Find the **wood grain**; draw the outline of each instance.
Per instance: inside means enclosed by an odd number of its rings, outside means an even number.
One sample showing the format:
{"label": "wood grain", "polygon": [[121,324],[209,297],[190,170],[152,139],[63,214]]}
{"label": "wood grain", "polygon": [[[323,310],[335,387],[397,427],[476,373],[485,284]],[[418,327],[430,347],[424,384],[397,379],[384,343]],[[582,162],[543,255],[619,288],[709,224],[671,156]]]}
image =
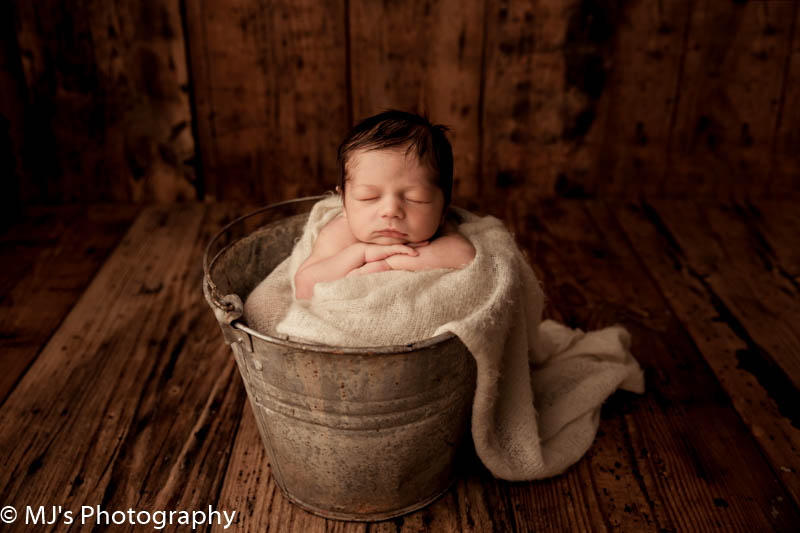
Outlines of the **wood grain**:
{"label": "wood grain", "polygon": [[350,64],[353,120],[357,121],[389,108],[426,113],[433,122],[448,125],[451,129],[448,135],[454,150],[454,203],[464,205],[477,201],[480,152],[480,97],[482,48],[484,27],[482,3],[447,0],[428,2],[379,3],[368,0],[349,2]]}
{"label": "wood grain", "polygon": [[16,382],[34,360],[51,335],[83,293],[95,274],[125,233],[138,210],[135,206],[109,206],[97,205],[88,209],[76,208],[46,208],[28,211],[22,222],[14,226],[0,238],[0,261],[3,266],[3,276],[0,282],[0,369],[0,406],[4,401]]}
{"label": "wood grain", "polygon": [[785,73],[776,121],[768,185],[762,190],[755,189],[754,193],[775,198],[793,197],[797,199],[800,188],[800,156],[797,155],[800,143],[800,9],[797,2],[792,2],[794,10],[790,32],[790,41],[784,65]]}
{"label": "wood grain", "polygon": [[548,0],[544,2],[498,2],[490,4],[486,16],[486,40],[484,56],[484,93],[482,115],[483,130],[480,198],[482,209],[499,216],[506,214],[508,196],[523,195],[527,198],[551,194],[555,189],[558,169],[563,167],[567,154],[567,147],[560,139],[566,123],[560,108],[564,105],[566,61],[561,51],[566,37],[569,10],[575,9],[577,1],[563,2]]}
{"label": "wood grain", "polygon": [[692,273],[720,300],[716,304],[723,320],[729,311],[731,319],[741,323],[763,356],[773,361],[789,379],[796,389],[800,390],[800,338],[793,332],[794,326],[800,318],[800,292],[775,266],[757,235],[750,231],[748,222],[738,217],[733,207],[697,206],[689,203],[681,204],[654,202],[654,206],[666,228],[685,255]]}
{"label": "wood grain", "polygon": [[0,198],[0,230],[6,229],[18,214],[21,196],[20,186],[25,182],[25,171],[22,155],[22,140],[24,136],[25,121],[24,117],[25,101],[25,83],[14,25],[14,10],[12,4],[7,2],[0,6],[0,174],[5,177]]}
{"label": "wood grain", "polygon": [[276,0],[144,1],[47,0],[40,2],[15,2],[4,8],[6,34],[0,42],[0,113],[0,167],[13,177],[5,189],[8,196],[26,203],[93,202],[244,201],[263,204],[331,190],[337,179],[336,148],[352,122],[391,106],[428,113],[433,120],[450,126],[455,153],[455,203],[502,216],[509,214],[507,197],[641,197],[766,198],[797,197],[800,158],[796,156],[800,126],[800,10],[794,1],[634,0],[623,2],[575,0],[465,2],[436,0],[325,2]]}
{"label": "wood grain", "polygon": [[96,504],[111,508],[190,509],[206,504],[220,483],[244,399],[243,389],[233,378],[234,367],[212,316],[202,301],[199,265],[204,244],[228,217],[217,213],[204,220],[204,209],[194,204],[171,209],[149,208],[143,212],[7,400],[0,416],[0,445],[5,463],[0,483],[7,502],[20,506],[30,502],[57,502],[67,509]]}
{"label": "wood grain", "polygon": [[[628,3],[617,11],[608,9],[578,27],[587,35],[596,35],[594,49],[572,43],[572,77],[584,80],[582,85],[592,89],[596,101],[585,112],[585,136],[577,136],[575,144],[557,185],[559,191],[577,196],[583,192],[604,197],[632,197],[657,193],[663,180],[672,178],[665,175],[668,140],[676,106],[676,92],[681,90],[681,74],[685,34],[691,2],[685,1],[653,2],[642,1]],[[591,84],[592,68],[598,80]],[[581,95],[575,88],[569,94]]]}
{"label": "wood grain", "polygon": [[[622,322],[632,333],[633,349],[648,378],[644,396],[616,392],[603,406],[598,435],[585,457],[559,477],[535,482],[511,483],[494,479],[468,449],[459,467],[457,483],[430,507],[394,520],[362,524],[321,519],[290,504],[275,486],[237,368],[200,291],[202,250],[221,226],[247,209],[230,205],[151,206],[143,210],[94,277],[85,274],[103,259],[81,247],[90,241],[113,248],[113,233],[121,234],[136,209],[107,206],[32,209],[21,223],[0,236],[4,275],[0,278],[1,313],[20,312],[30,330],[45,331],[43,349],[14,386],[0,411],[0,493],[5,505],[59,504],[68,509],[100,504],[106,509],[187,510],[212,507],[236,513],[237,531],[413,532],[464,531],[793,531],[800,520],[796,482],[798,434],[793,422],[796,388],[778,388],[764,378],[794,379],[792,366],[781,372],[750,365],[753,345],[761,346],[760,357],[784,356],[796,322],[792,317],[800,273],[800,256],[796,253],[798,213],[791,201],[722,206],[669,202],[621,205],[595,201],[528,202],[523,197],[509,204],[509,223],[550,297],[546,314],[572,326],[590,329]],[[52,312],[69,307],[48,286],[73,296],[72,309],[55,323]],[[771,326],[783,348],[774,352],[765,336]],[[756,288],[770,297],[748,300],[745,291]],[[34,305],[16,296],[21,287],[36,297]],[[7,359],[0,359],[0,375],[11,369]],[[747,285],[741,278],[757,279],[756,286]],[[40,282],[53,273],[51,286]]]}
{"label": "wood grain", "polygon": [[33,166],[22,189],[27,201],[172,201],[197,198],[193,160],[195,149],[191,129],[192,118],[189,103],[189,84],[178,0],[163,3],[157,0],[114,2],[16,2],[17,29],[27,87],[28,106],[25,119],[28,135],[23,139],[27,159]]}
{"label": "wood grain", "polygon": [[634,399],[624,416],[625,438],[617,460],[634,475],[637,490],[647,505],[594,492],[606,509],[628,505],[622,510],[638,513],[642,525],[652,521],[649,527],[683,530],[714,528],[746,530],[753,527],[786,529],[798,519],[795,505],[770,470],[748,432],[704,363],[701,355],[672,314],[654,284],[641,268],[624,235],[615,226],[613,217],[601,204],[590,203],[584,212],[583,203],[562,202],[555,206],[539,206],[535,213],[520,211],[516,220],[527,221],[529,232],[520,233],[541,273],[548,295],[567,323],[591,329],[616,322],[623,322],[632,331],[633,351],[646,371],[648,389],[645,396]]}
{"label": "wood grain", "polygon": [[27,208],[11,226],[0,234],[0,257],[3,275],[0,279],[0,298],[6,299],[11,290],[27,273],[44,249],[56,246],[59,234],[82,218],[82,208],[75,206]]}
{"label": "wood grain", "polygon": [[[790,373],[795,365],[785,342],[796,342],[796,336],[780,332],[795,329],[780,315],[781,301],[771,299],[776,280],[770,281],[763,276],[757,286],[762,295],[756,296],[751,292],[752,281],[743,276],[750,260],[739,252],[732,263],[731,241],[737,241],[740,248],[748,245],[747,233],[736,232],[740,228],[726,226],[722,238],[709,223],[693,226],[687,234],[686,225],[675,220],[691,220],[696,210],[683,204],[671,203],[653,207],[631,207],[617,211],[617,216],[647,269],[700,350],[734,405],[795,502],[800,501],[800,486],[796,474],[799,468],[797,451],[800,447],[800,430],[797,426],[795,374],[785,374],[775,360],[782,361]],[[720,271],[708,273],[708,262],[712,260]],[[746,255],[759,256],[764,252],[751,248]],[[732,278],[731,271],[739,271],[739,276]],[[774,347],[776,337],[782,346]],[[687,240],[689,232],[697,238]],[[726,258],[717,256],[724,251]],[[786,205],[782,212],[792,208]]]}
{"label": "wood grain", "polygon": [[202,160],[207,199],[267,203],[320,193],[336,185],[336,150],[348,127],[348,97],[346,83],[345,14],[343,4],[302,1],[259,0],[255,1],[216,1],[186,3],[186,20],[195,93],[199,149]]}
{"label": "wood grain", "polygon": [[669,139],[669,167],[662,181],[663,193],[672,196],[681,194],[721,199],[746,196],[752,184],[765,183],[769,172],[768,164],[785,72],[785,59],[795,12],[794,2],[767,2],[721,3],[710,0],[701,0],[693,3],[677,104],[676,122]]}
{"label": "wood grain", "polygon": [[800,248],[798,244],[800,240],[800,214],[794,202],[764,201],[763,200],[739,210],[739,215],[747,224],[769,259],[774,262],[773,268],[777,269],[780,274],[796,287],[800,287]]}

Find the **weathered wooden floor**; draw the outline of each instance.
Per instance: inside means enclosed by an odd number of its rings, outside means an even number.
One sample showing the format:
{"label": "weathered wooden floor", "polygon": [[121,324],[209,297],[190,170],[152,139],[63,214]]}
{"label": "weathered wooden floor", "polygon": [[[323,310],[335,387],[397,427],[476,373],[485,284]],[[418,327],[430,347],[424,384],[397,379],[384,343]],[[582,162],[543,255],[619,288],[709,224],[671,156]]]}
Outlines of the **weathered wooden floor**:
{"label": "weathered wooden floor", "polygon": [[[35,208],[0,238],[0,403],[0,506],[14,505],[20,515],[14,529],[32,531],[38,528],[21,525],[25,506],[57,506],[77,512],[83,504],[110,510],[235,510],[238,531],[450,531],[799,531],[800,521],[800,208],[788,202],[718,205],[667,202],[619,204],[571,200],[517,208],[508,219],[549,293],[548,316],[588,330],[621,321],[633,332],[633,351],[647,372],[647,393],[641,396],[618,392],[604,405],[599,435],[587,455],[564,475],[544,482],[510,483],[495,480],[476,462],[462,471],[457,485],[430,507],[402,518],[373,524],[336,522],[312,516],[288,503],[274,485],[234,360],[201,293],[201,259],[204,246],[225,222],[249,209],[193,204],[170,207]],[[47,529],[83,529],[58,522]]]}

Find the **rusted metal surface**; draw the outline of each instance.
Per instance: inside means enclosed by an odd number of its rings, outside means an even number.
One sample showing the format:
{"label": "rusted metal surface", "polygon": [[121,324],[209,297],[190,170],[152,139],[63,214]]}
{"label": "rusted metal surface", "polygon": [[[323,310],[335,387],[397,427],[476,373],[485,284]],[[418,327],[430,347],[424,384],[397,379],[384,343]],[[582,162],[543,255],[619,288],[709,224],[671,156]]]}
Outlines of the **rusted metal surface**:
{"label": "rusted metal surface", "polygon": [[[469,424],[476,372],[474,360],[458,338],[449,333],[411,345],[362,348],[331,347],[286,341],[249,328],[242,322],[242,299],[289,254],[304,225],[308,211],[318,197],[274,205],[232,222],[209,243],[204,260],[204,293],[235,356],[270,462],[272,475],[288,499],[310,511],[331,518],[350,520],[380,520],[410,512],[431,502],[451,485],[455,455]],[[262,224],[248,233],[245,226]]]}

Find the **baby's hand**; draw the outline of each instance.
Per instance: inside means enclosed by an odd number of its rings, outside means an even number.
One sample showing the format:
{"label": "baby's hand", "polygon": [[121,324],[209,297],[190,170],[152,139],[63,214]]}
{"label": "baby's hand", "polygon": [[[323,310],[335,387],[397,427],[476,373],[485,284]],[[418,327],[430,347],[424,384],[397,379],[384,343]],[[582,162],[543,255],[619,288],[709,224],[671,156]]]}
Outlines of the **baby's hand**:
{"label": "baby's hand", "polygon": [[384,260],[369,262],[349,272],[346,277],[356,276],[385,271],[392,270],[391,266]]}
{"label": "baby's hand", "polygon": [[397,244],[390,245],[370,244],[366,244],[364,251],[364,259],[365,263],[368,263],[382,260],[393,255],[402,254],[413,256],[420,255],[411,245]]}
{"label": "baby's hand", "polygon": [[406,245],[412,248],[416,248],[426,246],[431,242],[427,240],[413,243],[407,243]]}

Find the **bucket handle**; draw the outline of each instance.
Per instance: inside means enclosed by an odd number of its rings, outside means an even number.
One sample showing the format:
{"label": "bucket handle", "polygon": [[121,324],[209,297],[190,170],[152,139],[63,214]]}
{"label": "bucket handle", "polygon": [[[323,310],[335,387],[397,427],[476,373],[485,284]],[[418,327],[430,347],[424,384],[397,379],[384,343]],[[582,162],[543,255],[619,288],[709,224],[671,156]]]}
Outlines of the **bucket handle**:
{"label": "bucket handle", "polygon": [[[218,290],[210,275],[210,268],[217,259],[222,250],[218,251],[215,256],[211,258],[212,249],[216,242],[222,238],[231,228],[245,220],[277,207],[314,200],[317,201],[327,197],[329,195],[316,195],[283,201],[267,205],[252,212],[237,218],[225,225],[207,244],[203,258],[204,280],[204,291],[208,300],[212,305],[226,313],[234,314],[238,312],[239,314],[231,319],[231,322],[241,317],[241,313],[242,309],[241,305],[237,308],[234,301],[226,299]],[[237,298],[240,304],[242,299]]]}
{"label": "bucket handle", "polygon": [[204,294],[213,311],[222,330],[226,343],[231,344],[235,342],[241,343],[248,351],[253,352],[251,335],[236,327],[235,323],[243,314],[243,304],[241,298],[235,294],[222,295],[213,281],[210,272],[212,266],[225,248],[219,249],[212,259],[211,255],[215,245],[232,227],[252,217],[274,208],[312,200],[317,201],[327,197],[327,195],[317,195],[273,203],[237,218],[225,225],[207,244],[203,257],[203,268],[204,272],[203,287]]}
{"label": "bucket handle", "polygon": [[204,293],[208,302],[212,302],[212,309],[222,331],[226,343],[230,345],[234,343],[240,343],[248,352],[253,352],[252,339],[249,334],[238,329],[234,323],[243,315],[243,305],[239,296],[235,294],[226,295],[222,297],[219,305],[212,301],[211,288],[206,280],[203,285],[204,289]]}

